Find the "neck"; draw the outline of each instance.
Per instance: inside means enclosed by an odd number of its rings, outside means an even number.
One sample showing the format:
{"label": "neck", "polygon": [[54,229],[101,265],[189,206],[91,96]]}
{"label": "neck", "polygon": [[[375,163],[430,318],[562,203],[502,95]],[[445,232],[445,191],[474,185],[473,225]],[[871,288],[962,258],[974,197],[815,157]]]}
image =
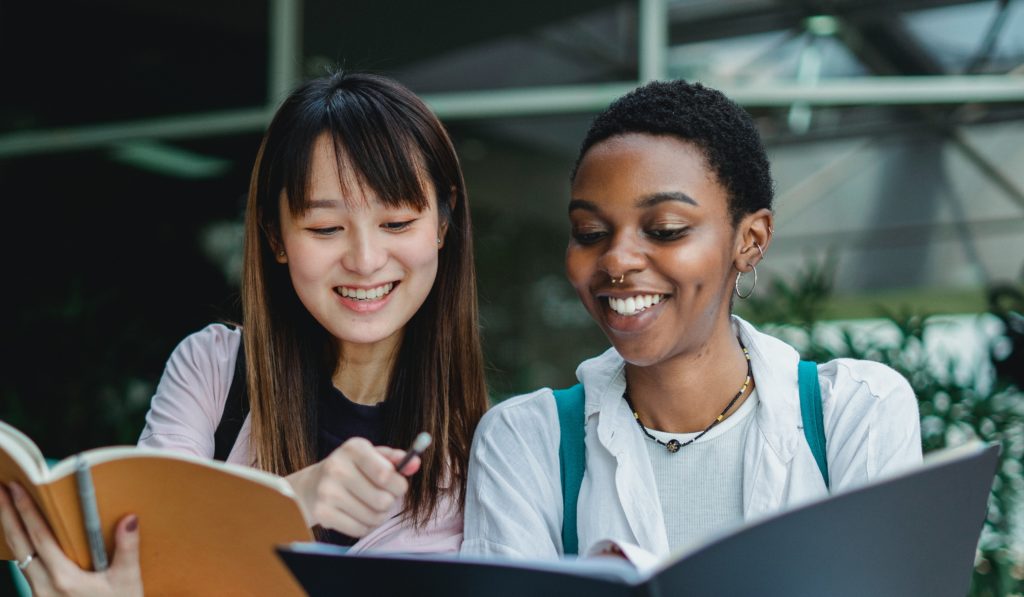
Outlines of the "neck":
{"label": "neck", "polygon": [[372,405],[385,400],[391,372],[401,344],[401,331],[386,339],[372,344],[362,344],[340,343],[338,365],[332,377],[332,382],[350,401],[361,404]]}
{"label": "neck", "polygon": [[[689,433],[703,431],[719,415],[742,387],[747,374],[747,361],[731,326],[731,321],[727,320],[724,325],[717,326],[706,342],[660,363],[647,366],[626,365],[626,375],[631,401],[645,427],[675,433]],[[740,406],[753,389],[753,379],[746,389],[725,414],[730,415]]]}

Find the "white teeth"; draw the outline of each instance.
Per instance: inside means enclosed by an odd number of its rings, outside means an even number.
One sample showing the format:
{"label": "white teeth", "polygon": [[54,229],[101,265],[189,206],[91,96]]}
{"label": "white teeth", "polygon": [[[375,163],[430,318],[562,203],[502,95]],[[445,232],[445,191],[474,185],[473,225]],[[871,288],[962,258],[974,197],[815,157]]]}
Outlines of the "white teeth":
{"label": "white teeth", "polygon": [[394,286],[394,283],[390,283],[370,289],[342,287],[336,288],[335,291],[344,297],[352,298],[358,300],[376,300],[390,293]]}
{"label": "white teeth", "polygon": [[658,294],[652,295],[639,295],[622,299],[620,298],[608,297],[608,303],[611,309],[620,315],[629,316],[635,315],[659,303],[664,299],[664,295]]}

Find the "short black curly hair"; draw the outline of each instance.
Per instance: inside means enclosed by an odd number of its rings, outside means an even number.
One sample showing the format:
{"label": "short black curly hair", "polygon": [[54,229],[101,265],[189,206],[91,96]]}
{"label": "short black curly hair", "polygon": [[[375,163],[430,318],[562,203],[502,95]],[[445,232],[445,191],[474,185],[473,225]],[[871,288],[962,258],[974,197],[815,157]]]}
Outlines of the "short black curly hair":
{"label": "short black curly hair", "polygon": [[728,193],[730,214],[734,226],[745,215],[763,208],[771,209],[774,191],[768,159],[758,131],[750,115],[722,93],[697,83],[676,80],[667,82],[656,81],[641,86],[618,99],[594,119],[581,145],[570,179],[574,181],[582,159],[593,146],[612,137],[633,133],[668,135],[693,144],[703,152],[709,166]]}

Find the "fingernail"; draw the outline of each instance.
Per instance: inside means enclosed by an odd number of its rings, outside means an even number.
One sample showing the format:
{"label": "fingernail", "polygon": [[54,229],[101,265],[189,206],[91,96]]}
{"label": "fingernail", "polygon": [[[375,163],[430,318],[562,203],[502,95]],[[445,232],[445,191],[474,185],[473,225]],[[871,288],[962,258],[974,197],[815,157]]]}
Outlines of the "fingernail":
{"label": "fingernail", "polygon": [[9,489],[15,502],[19,502],[23,500],[25,496],[24,490],[15,482],[11,482],[9,485]]}
{"label": "fingernail", "polygon": [[130,515],[130,518],[125,527],[128,532],[135,532],[138,527],[138,519],[136,515]]}

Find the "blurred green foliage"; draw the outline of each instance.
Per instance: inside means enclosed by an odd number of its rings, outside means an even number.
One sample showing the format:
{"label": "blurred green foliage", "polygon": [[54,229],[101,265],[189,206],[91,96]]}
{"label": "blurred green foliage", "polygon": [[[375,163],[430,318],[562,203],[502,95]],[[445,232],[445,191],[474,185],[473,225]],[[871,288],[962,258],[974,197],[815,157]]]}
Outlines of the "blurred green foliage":
{"label": "blurred green foliage", "polygon": [[[91,154],[59,153],[45,157],[0,160],[0,175],[7,197],[32,198],[7,202],[4,214],[10,246],[21,247],[18,258],[7,263],[7,284],[0,329],[0,418],[29,435],[48,457],[62,458],[82,450],[107,445],[137,443],[149,402],[168,356],[181,339],[212,321],[236,316],[235,301],[237,294],[201,242],[209,223],[238,217],[241,197],[237,189],[246,189],[249,166],[241,166],[217,180],[165,179],[107,160],[95,160]],[[253,152],[258,145],[258,135],[247,137]]]}
{"label": "blurred green foliage", "polygon": [[1019,378],[1023,373],[1004,364],[1019,362],[1023,349],[1014,326],[1024,309],[1021,292],[1000,292],[999,297],[1017,297],[1017,303],[992,301],[992,313],[978,316],[978,326],[982,317],[998,317],[1003,323],[1005,336],[993,339],[1004,351],[1016,349],[1016,355],[989,356],[993,362],[979,368],[928,351],[925,334],[943,324],[942,317],[905,308],[896,311],[879,307],[886,334],[855,333],[856,324],[843,325],[823,320],[833,288],[834,261],[828,256],[820,263],[811,263],[791,281],[774,280],[770,288],[755,295],[742,306],[745,315],[771,333],[779,335],[798,348],[804,358],[820,362],[845,357],[878,361],[893,367],[909,380],[919,400],[924,452],[958,444],[972,437],[1002,443],[1001,461],[993,485],[988,514],[980,541],[971,593],[974,597],[989,597],[1024,594],[1024,558],[1014,537],[1019,528],[1020,499],[1024,489],[1022,458],[1024,454],[1024,399]]}

